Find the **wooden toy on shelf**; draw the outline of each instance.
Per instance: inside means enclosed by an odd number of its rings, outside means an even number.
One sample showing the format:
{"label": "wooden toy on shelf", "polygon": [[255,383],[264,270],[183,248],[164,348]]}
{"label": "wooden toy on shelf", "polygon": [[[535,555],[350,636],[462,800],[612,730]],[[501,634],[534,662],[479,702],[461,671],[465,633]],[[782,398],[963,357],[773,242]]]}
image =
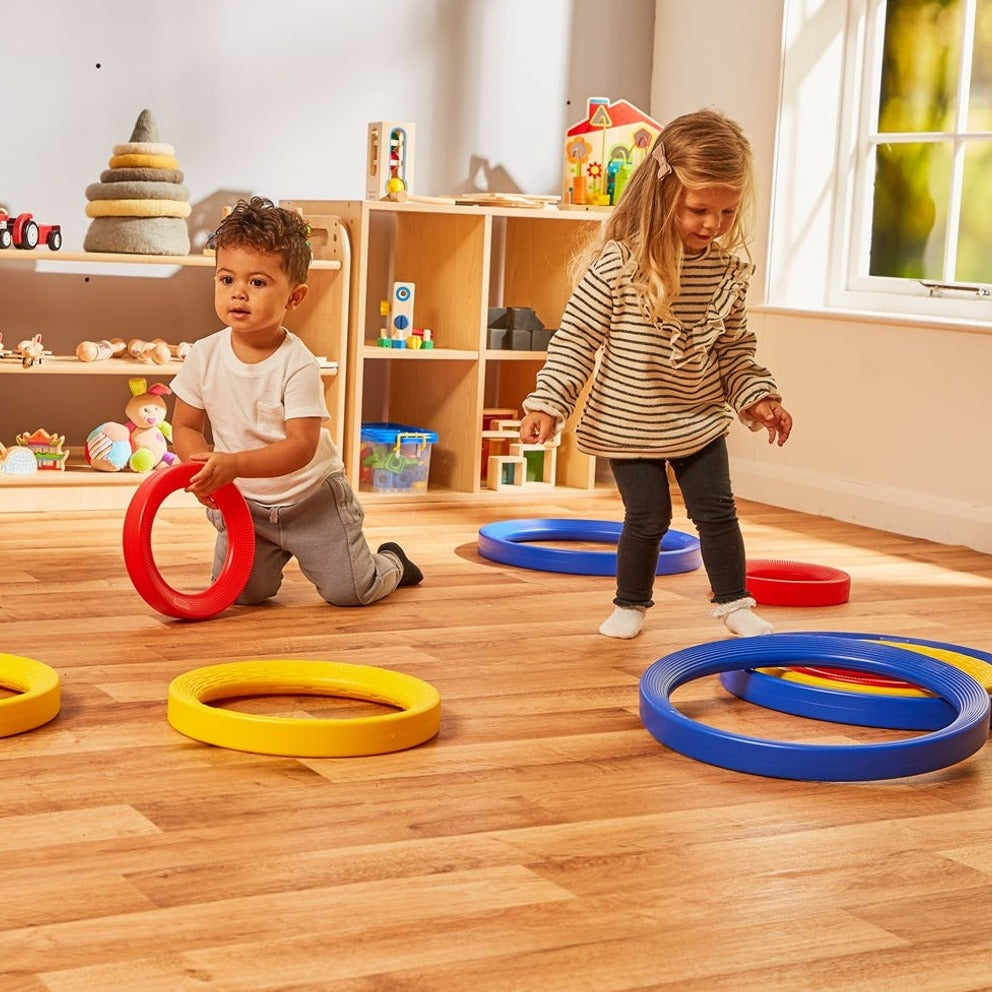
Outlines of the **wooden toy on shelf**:
{"label": "wooden toy on shelf", "polygon": [[40,364],[46,356],[51,356],[52,352],[44,348],[41,334],[36,334],[33,338],[20,341],[16,349],[16,356],[20,357],[21,363],[24,368],[29,368],[35,364]]}
{"label": "wooden toy on shelf", "polygon": [[495,350],[523,350],[546,351],[554,329],[546,329],[533,309],[526,307],[490,307],[488,311],[487,324],[487,348]]}
{"label": "wooden toy on shelf", "polygon": [[173,345],[160,338],[149,341],[135,338],[125,342],[121,337],[96,341],[82,341],[76,346],[75,355],[78,360],[86,363],[117,358],[151,364],[161,365],[171,361],[183,361],[192,346],[189,342],[183,342]]}
{"label": "wooden toy on shelf", "polygon": [[415,125],[411,123],[381,121],[368,124],[368,147],[366,189],[366,199],[378,200],[402,193],[409,197],[412,192],[414,181],[414,149]]}
{"label": "wooden toy on shelf", "polygon": [[62,245],[61,226],[56,224],[38,224],[31,213],[21,213],[15,216],[8,214],[6,210],[0,207],[0,248],[5,249],[12,246],[25,250],[36,249],[40,244],[44,244],[52,251],[58,251]]}
{"label": "wooden toy on shelf", "polygon": [[76,346],[75,354],[78,360],[85,362],[101,361],[114,357],[121,357],[127,348],[127,343],[120,338],[104,339],[97,341],[82,341]]}
{"label": "wooden toy on shelf", "polygon": [[33,452],[19,443],[11,448],[6,447],[0,442],[0,475],[29,475],[38,472],[38,462]]}
{"label": "wooden toy on shelf", "polygon": [[486,488],[492,491],[501,492],[516,490],[551,488],[555,487],[557,450],[561,442],[561,436],[557,434],[543,444],[524,443],[519,441],[520,420],[491,420],[489,427],[482,432],[483,445],[489,444],[485,476]]}
{"label": "wooden toy on shelf", "polygon": [[662,129],[662,125],[626,100],[611,101],[607,98],[595,97],[588,100],[586,118],[568,129],[565,136],[561,203],[563,209],[609,207],[617,202],[634,169],[645,159]]}
{"label": "wooden toy on shelf", "polygon": [[380,347],[393,348],[430,349],[434,347],[432,331],[428,328],[417,328],[413,326],[413,314],[415,287],[412,282],[393,282],[390,299],[380,300],[380,315],[389,318],[387,326],[381,330],[377,343]]}
{"label": "wooden toy on shelf", "polygon": [[24,433],[16,437],[17,444],[29,450],[35,459],[39,470],[45,470],[64,471],[66,462],[70,451],[62,449],[66,438],[62,435],[54,434],[39,428],[30,434]]}
{"label": "wooden toy on shelf", "polygon": [[126,349],[127,355],[133,360],[149,364],[163,365],[170,361],[172,356],[168,345],[159,339],[151,342],[135,338],[128,341]]}

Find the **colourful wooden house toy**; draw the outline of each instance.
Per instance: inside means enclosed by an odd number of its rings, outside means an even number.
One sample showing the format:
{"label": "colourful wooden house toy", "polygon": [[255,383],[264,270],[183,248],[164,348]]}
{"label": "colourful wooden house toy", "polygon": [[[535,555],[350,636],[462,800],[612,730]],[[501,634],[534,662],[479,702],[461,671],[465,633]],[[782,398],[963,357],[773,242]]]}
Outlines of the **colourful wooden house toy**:
{"label": "colourful wooden house toy", "polygon": [[648,155],[662,128],[660,124],[626,100],[611,101],[607,98],[589,98],[586,118],[569,128],[565,136],[561,204],[562,208],[585,209],[610,206],[616,203],[634,170]]}
{"label": "colourful wooden house toy", "polygon": [[69,454],[69,450],[63,450],[64,436],[50,433],[43,429],[38,429],[30,434],[25,433],[16,436],[16,441],[18,445],[29,449],[34,455],[39,470],[56,470],[63,471]]}

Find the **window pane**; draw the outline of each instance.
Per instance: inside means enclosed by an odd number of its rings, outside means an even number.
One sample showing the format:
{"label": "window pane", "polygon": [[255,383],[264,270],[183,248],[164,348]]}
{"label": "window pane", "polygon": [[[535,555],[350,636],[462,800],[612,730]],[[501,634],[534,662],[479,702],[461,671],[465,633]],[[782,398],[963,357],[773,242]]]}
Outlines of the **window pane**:
{"label": "window pane", "polygon": [[886,7],[878,128],[880,132],[917,132],[954,130],[955,93],[960,63],[962,0],[888,0]]}
{"label": "window pane", "polygon": [[963,186],[963,201],[966,205],[961,215],[959,233],[957,263],[955,277],[957,281],[975,283],[992,283],[992,172],[992,143],[973,143],[966,149]]}
{"label": "window pane", "polygon": [[973,52],[972,79],[969,106],[969,128],[974,131],[982,130],[987,131],[992,130],[992,0],[977,0],[974,48]]}
{"label": "window pane", "polygon": [[943,263],[952,149],[950,142],[934,143],[895,143],[877,146],[871,248],[869,275],[941,280]]}

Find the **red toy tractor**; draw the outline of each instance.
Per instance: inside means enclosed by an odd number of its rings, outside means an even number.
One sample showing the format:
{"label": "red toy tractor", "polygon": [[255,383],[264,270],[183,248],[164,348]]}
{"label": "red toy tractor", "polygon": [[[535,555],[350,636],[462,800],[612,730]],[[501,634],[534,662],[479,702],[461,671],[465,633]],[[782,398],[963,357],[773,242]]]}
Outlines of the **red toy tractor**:
{"label": "red toy tractor", "polygon": [[46,244],[51,251],[58,251],[62,246],[61,225],[40,225],[33,218],[32,213],[22,213],[12,218],[6,211],[0,208],[0,249],[6,249],[12,246],[27,250],[36,248],[40,243]]}

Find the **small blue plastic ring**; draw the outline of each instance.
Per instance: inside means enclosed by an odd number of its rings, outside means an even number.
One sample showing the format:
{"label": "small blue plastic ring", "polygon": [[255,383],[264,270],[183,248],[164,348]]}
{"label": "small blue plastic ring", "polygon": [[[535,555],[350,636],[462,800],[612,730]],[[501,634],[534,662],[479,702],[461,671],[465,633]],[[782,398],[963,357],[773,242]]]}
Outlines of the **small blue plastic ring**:
{"label": "small blue plastic ring", "polygon": [[[478,547],[482,557],[511,566],[560,573],[609,576],[617,574],[617,551],[558,549],[531,542],[552,541],[579,541],[618,544],[622,526],[619,522],[582,519],[533,518],[509,520],[485,525],[479,530]],[[700,567],[702,563],[698,536],[670,529],[662,538],[656,575],[673,574],[692,571]]]}
{"label": "small blue plastic ring", "polygon": [[[907,651],[858,639],[804,634],[778,634],[727,642],[706,643],[670,654],[651,665],[640,680],[640,716],[645,727],[659,742],[684,755],[724,768],[769,777],[816,781],[863,781],[902,777],[932,771],[959,762],[979,750],[989,738],[990,695],[974,678],[957,668],[922,654],[909,659]],[[732,733],[691,720],[674,707],[669,696],[684,683],[710,675],[755,667],[799,665],[811,659],[910,680],[944,698],[956,714],[949,724],[938,730],[908,739],[872,745],[818,745],[766,740]]]}

